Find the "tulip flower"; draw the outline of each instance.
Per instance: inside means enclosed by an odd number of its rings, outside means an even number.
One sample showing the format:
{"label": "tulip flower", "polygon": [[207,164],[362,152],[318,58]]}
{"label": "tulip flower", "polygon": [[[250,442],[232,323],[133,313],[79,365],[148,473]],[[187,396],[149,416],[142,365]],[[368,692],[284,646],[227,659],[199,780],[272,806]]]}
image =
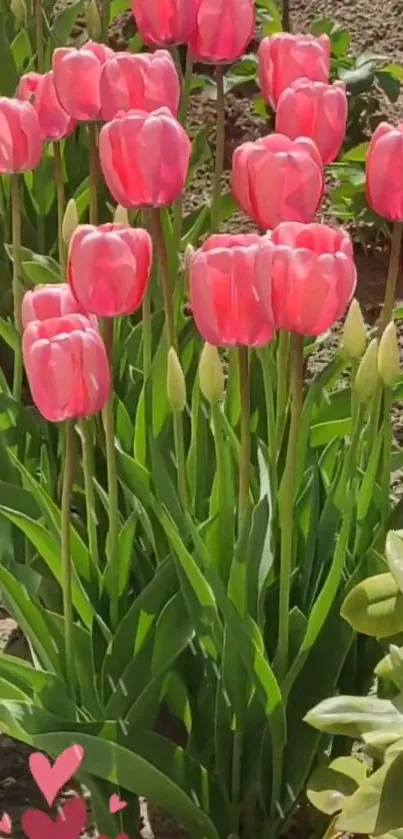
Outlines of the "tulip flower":
{"label": "tulip flower", "polygon": [[259,80],[263,98],[275,109],[281,93],[295,81],[302,78],[327,83],[330,75],[330,41],[327,35],[322,34],[318,38],[310,35],[294,35],[287,33],[279,33],[262,40],[258,51],[259,69]]}
{"label": "tulip flower", "polygon": [[399,380],[401,373],[399,354],[399,349],[395,324],[392,320],[387,326],[380,340],[378,355],[378,371],[385,387],[392,387]]}
{"label": "tulip flower", "polygon": [[180,96],[180,83],[175,65],[169,53],[164,50],[158,50],[154,53],[129,54],[125,53],[118,54],[107,61],[102,70],[100,82],[100,89],[102,108],[102,119],[109,121],[115,118],[119,112],[127,112],[131,110],[141,110],[147,112],[151,112],[166,106],[175,117],[178,111]]}
{"label": "tulip flower", "polygon": [[216,64],[223,63],[232,63],[241,57],[252,38],[255,24],[254,5],[253,0],[200,0],[197,16],[197,25],[189,41],[189,47],[194,57],[202,61]]}
{"label": "tulip flower", "polygon": [[246,214],[251,217],[262,230],[273,228],[284,221],[311,222],[320,204],[324,190],[323,167],[319,152],[313,141],[308,138],[299,138],[293,141],[281,134],[273,134],[254,142],[246,142],[236,149],[233,156],[232,193]]}
{"label": "tulip flower", "polygon": [[344,82],[338,82],[332,85],[321,82],[313,82],[306,79],[299,79],[282,92],[277,104],[276,125],[276,131],[287,136],[293,140],[299,137],[309,137],[315,142],[324,164],[327,165],[336,159],[339,153],[345,136],[347,120],[347,100]]}
{"label": "tulip flower", "polygon": [[147,230],[128,228],[124,225],[107,223],[99,226],[83,225],[77,228],[70,242],[68,266],[68,279],[72,293],[83,309],[100,317],[113,317],[130,314],[140,307],[143,300],[150,274],[152,255],[152,242]]}
{"label": "tulip flower", "polygon": [[22,345],[25,368],[33,400],[40,413],[49,421],[57,422],[98,413],[105,404],[110,392],[110,372],[105,346],[99,333],[83,315],[73,314],[48,320],[31,322],[24,332]]}
{"label": "tulip flower", "polygon": [[370,400],[375,393],[380,380],[378,368],[378,359],[379,341],[375,337],[369,344],[359,365],[353,386],[353,389],[360,403],[361,404]]}
{"label": "tulip flower", "polygon": [[212,405],[217,405],[223,396],[224,392],[225,384],[224,372],[218,351],[216,347],[206,342],[202,351],[199,362],[198,371],[200,388],[207,401]]}
{"label": "tulip flower", "polygon": [[42,321],[76,313],[85,314],[72,293],[67,283],[60,283],[58,284],[49,284],[39,285],[25,293],[22,304],[22,324],[24,329],[33,321]]}
{"label": "tulip flower", "polygon": [[132,0],[132,8],[137,28],[143,41],[152,46],[170,46],[185,43],[189,40],[196,26],[197,12],[200,0]]}
{"label": "tulip flower", "polygon": [[124,207],[152,207],[157,208],[167,206],[180,196],[183,190],[188,172],[191,150],[191,143],[186,133],[167,108],[162,108],[150,114],[140,111],[133,111],[108,123],[101,129],[99,144],[100,162],[104,178],[111,193],[117,203]]}
{"label": "tulip flower", "polygon": [[55,90],[53,75],[53,70],[42,75],[34,72],[29,72],[21,77],[16,94],[18,99],[31,102],[37,114],[43,138],[48,141],[59,141],[71,134],[76,125],[76,121],[66,112],[60,103]]}
{"label": "tulip flower", "polygon": [[403,122],[394,127],[383,121],[374,132],[368,149],[366,169],[366,189],[368,202],[373,210],[381,216],[391,221],[403,221],[403,179],[395,174],[403,169]]}
{"label": "tulip flower", "polygon": [[273,336],[274,322],[270,306],[270,275],[266,275],[267,285],[265,291],[267,302],[266,306],[261,305],[256,292],[256,260],[264,239],[255,234],[234,236],[228,235],[215,235],[206,240],[201,249],[189,256],[190,299],[193,316],[197,327],[204,340],[215,346],[228,346],[232,345],[255,346],[263,345],[269,342]]}
{"label": "tulip flower", "polygon": [[42,151],[42,137],[37,114],[34,108],[30,103],[4,97],[0,97],[0,174],[10,174],[35,169],[40,162]]}
{"label": "tulip flower", "polygon": [[114,55],[112,50],[101,44],[89,42],[79,49],[68,47],[57,48],[53,54],[52,60],[54,84],[57,96],[64,110],[74,119],[78,121],[91,121],[99,119],[101,110],[100,85],[100,79],[103,66],[108,59]]}
{"label": "tulip flower", "polygon": [[272,231],[268,245],[262,246],[257,267],[257,295],[264,301],[269,315],[273,311],[276,329],[317,337],[329,329],[345,312],[356,288],[356,273],[352,242],[347,233],[321,224],[282,223]]}

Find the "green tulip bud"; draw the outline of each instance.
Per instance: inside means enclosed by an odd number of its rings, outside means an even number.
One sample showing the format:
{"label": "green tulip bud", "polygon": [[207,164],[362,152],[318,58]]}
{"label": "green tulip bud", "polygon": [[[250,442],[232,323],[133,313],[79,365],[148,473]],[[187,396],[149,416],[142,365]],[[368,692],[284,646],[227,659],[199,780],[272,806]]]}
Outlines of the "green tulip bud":
{"label": "green tulip bud", "polygon": [[201,354],[199,364],[199,382],[201,391],[208,402],[213,405],[219,402],[223,395],[225,383],[224,374],[219,354],[217,348],[205,342],[205,344]]}
{"label": "green tulip bud", "polygon": [[79,223],[76,201],[74,199],[70,199],[67,204],[62,223],[62,237],[66,247],[68,247],[72,237]]}
{"label": "green tulip bud", "polygon": [[120,205],[117,205],[114,215],[114,223],[118,224],[122,224],[130,228],[130,223],[128,214],[128,210]]}
{"label": "green tulip bud", "polygon": [[90,38],[95,41],[100,40],[102,29],[101,20],[98,7],[96,0],[87,0],[85,11],[85,16],[87,31]]}
{"label": "green tulip bud", "polygon": [[357,300],[353,299],[349,308],[347,316],[344,325],[343,334],[341,344],[341,352],[344,358],[352,360],[359,360],[363,355],[365,351],[367,342],[365,325],[360,306]]}
{"label": "green tulip bud", "polygon": [[27,9],[24,0],[10,0],[10,7],[11,11],[14,16],[16,21],[19,25],[23,25],[26,23],[27,15]]}
{"label": "green tulip bud", "polygon": [[386,387],[392,387],[400,377],[401,373],[399,358],[399,351],[396,330],[394,322],[390,322],[385,329],[380,341],[378,355],[378,370],[383,382]]}
{"label": "green tulip bud", "polygon": [[370,399],[374,393],[379,382],[378,363],[378,350],[379,344],[377,339],[373,339],[370,343],[359,365],[354,384],[354,388],[359,402],[362,403]]}
{"label": "green tulip bud", "polygon": [[173,412],[182,412],[186,404],[186,384],[184,374],[177,354],[174,348],[170,347],[168,354],[167,383],[167,394],[170,407]]}

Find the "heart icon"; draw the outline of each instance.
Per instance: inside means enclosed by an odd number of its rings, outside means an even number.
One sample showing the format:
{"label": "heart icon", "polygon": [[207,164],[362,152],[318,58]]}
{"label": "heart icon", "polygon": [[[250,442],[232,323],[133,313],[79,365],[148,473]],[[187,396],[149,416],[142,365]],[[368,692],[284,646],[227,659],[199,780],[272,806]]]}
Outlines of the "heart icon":
{"label": "heart icon", "polygon": [[111,814],[115,814],[120,811],[127,807],[127,802],[121,799],[118,794],[115,793],[110,796],[109,801],[109,810]]}
{"label": "heart icon", "polygon": [[11,834],[11,830],[12,824],[10,816],[6,813],[3,813],[2,817],[0,820],[0,832],[1,832],[8,835]]}
{"label": "heart icon", "polygon": [[65,749],[52,766],[46,756],[38,752],[30,755],[29,760],[29,767],[32,775],[38,787],[43,794],[49,806],[53,804],[60,789],[69,781],[79,768],[84,758],[84,748],[78,745],[74,745]]}
{"label": "heart icon", "polygon": [[86,805],[83,799],[79,798],[75,798],[66,803],[54,822],[46,813],[39,810],[32,809],[25,812],[22,817],[21,824],[24,832],[28,837],[28,839],[54,839],[79,839],[80,834],[86,824],[87,818],[87,812]]}

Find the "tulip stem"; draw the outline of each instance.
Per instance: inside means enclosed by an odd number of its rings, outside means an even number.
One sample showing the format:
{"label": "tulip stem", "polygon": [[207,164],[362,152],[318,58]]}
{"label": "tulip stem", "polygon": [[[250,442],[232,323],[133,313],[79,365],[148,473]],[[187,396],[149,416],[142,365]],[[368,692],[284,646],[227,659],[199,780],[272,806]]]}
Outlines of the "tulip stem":
{"label": "tulip stem", "polygon": [[14,325],[18,334],[16,346],[14,352],[13,389],[13,396],[16,401],[20,401],[21,397],[22,383],[22,364],[21,345],[22,323],[21,309],[22,301],[22,289],[20,279],[21,220],[20,191],[19,176],[18,173],[11,174],[11,198],[12,220],[12,240],[13,262],[13,276],[12,283],[13,291]]}
{"label": "tulip stem", "polygon": [[239,474],[239,519],[241,525],[247,508],[249,496],[250,474],[251,447],[250,424],[250,382],[249,353],[247,347],[238,347],[239,378],[241,410],[241,436],[240,451]]}
{"label": "tulip stem", "polygon": [[[116,629],[119,621],[119,578],[118,555],[119,519],[118,498],[114,421],[114,394],[112,389],[103,411],[103,417],[106,445],[107,473],[109,508],[109,528],[107,544],[108,561],[111,567],[111,574],[110,617],[112,629]],[[114,323],[112,318],[104,318],[104,338],[110,364],[112,380],[113,368],[112,354],[113,348],[113,331]]]}
{"label": "tulip stem", "polygon": [[79,422],[79,432],[81,440],[83,463],[83,469],[85,493],[88,542],[90,555],[96,567],[99,567],[99,559],[97,533],[97,522],[96,507],[94,485],[94,456],[93,445],[89,420],[81,419]]}
{"label": "tulip stem", "polygon": [[94,122],[88,122],[89,154],[89,179],[90,185],[89,208],[89,218],[90,224],[95,225],[98,223],[98,196],[97,192],[98,188],[99,166],[98,145],[98,133],[97,124]]}
{"label": "tulip stem", "polygon": [[386,526],[390,511],[389,492],[390,488],[391,466],[391,453],[393,438],[390,414],[393,404],[393,393],[390,388],[384,388],[383,421],[383,471],[381,484],[384,494],[382,508],[381,522],[383,531],[386,537]]}
{"label": "tulip stem", "polygon": [[293,519],[296,485],[295,481],[298,449],[298,437],[300,430],[300,421],[302,406],[303,380],[303,336],[292,333],[290,347],[291,379],[291,419],[285,468],[282,479],[279,492],[279,514],[281,539],[279,620],[278,643],[276,658],[277,671],[280,681],[284,678],[288,670],[289,646],[289,615],[293,541]]}
{"label": "tulip stem", "polygon": [[220,222],[221,179],[224,167],[225,139],[225,103],[224,80],[224,73],[222,65],[217,65],[216,70],[217,100],[217,131],[216,144],[215,167],[213,182],[211,206],[211,232],[216,234],[219,230]]}
{"label": "tulip stem", "polygon": [[34,0],[35,14],[35,34],[36,46],[37,68],[38,72],[42,74],[45,70],[44,55],[43,30],[42,0]]}
{"label": "tulip stem", "polygon": [[179,113],[179,120],[185,129],[186,127],[190,98],[192,78],[193,78],[193,60],[190,49],[188,47],[186,55],[186,66],[185,73],[183,80],[181,99]]}
{"label": "tulip stem", "polygon": [[60,142],[53,142],[54,162],[54,174],[57,199],[57,216],[58,238],[58,243],[59,259],[63,278],[66,271],[66,249],[63,237],[63,222],[65,207],[65,195],[61,151]]}
{"label": "tulip stem", "polygon": [[[160,275],[164,300],[166,332],[167,338],[167,351],[172,347],[176,350],[177,344],[175,330],[175,323],[172,292],[172,286],[169,274],[169,264],[159,209],[153,209],[150,214],[152,232],[160,267]],[[175,412],[173,414],[173,422],[175,453],[177,468],[177,474],[178,494],[184,509],[188,511],[188,496],[186,478],[184,443],[183,420],[182,412]]]}
{"label": "tulip stem", "polygon": [[395,300],[396,286],[400,268],[400,258],[403,230],[403,222],[394,222],[392,230],[391,247],[390,254],[388,274],[385,293],[384,303],[381,320],[379,337],[381,337],[386,327],[391,320],[393,315],[393,311]]}
{"label": "tulip stem", "polygon": [[101,38],[104,44],[108,44],[109,21],[110,11],[109,4],[109,0],[102,0],[101,15]]}
{"label": "tulip stem", "polygon": [[277,457],[279,457],[281,449],[285,428],[285,423],[288,395],[288,377],[290,345],[290,337],[289,332],[281,331],[279,335],[277,354],[277,385],[276,416],[276,439]]}
{"label": "tulip stem", "polygon": [[283,0],[282,24],[282,27],[285,32],[291,32],[290,7],[290,0]]}
{"label": "tulip stem", "polygon": [[65,449],[61,505],[61,560],[63,603],[66,669],[67,682],[72,699],[75,700],[75,674],[73,628],[73,616],[71,570],[70,525],[70,511],[74,474],[75,451],[74,430],[74,422],[68,419],[65,423]]}

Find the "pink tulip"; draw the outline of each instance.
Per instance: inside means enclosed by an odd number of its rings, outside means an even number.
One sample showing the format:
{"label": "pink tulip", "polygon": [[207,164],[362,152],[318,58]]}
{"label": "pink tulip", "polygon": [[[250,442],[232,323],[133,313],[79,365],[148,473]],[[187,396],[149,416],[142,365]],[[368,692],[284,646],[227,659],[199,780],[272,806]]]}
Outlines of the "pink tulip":
{"label": "pink tulip", "polygon": [[366,170],[366,190],[368,203],[376,213],[391,221],[403,221],[403,179],[401,175],[403,171],[403,122],[396,127],[384,122],[377,127],[372,137],[367,155]]}
{"label": "pink tulip", "polygon": [[140,111],[133,111],[106,124],[100,132],[99,149],[101,166],[105,181],[115,201],[124,207],[163,207],[168,205],[181,195],[186,179],[191,155],[191,143],[186,133],[167,108],[162,108],[150,114]]}
{"label": "pink tulip", "polygon": [[[264,240],[257,234],[235,236],[227,235],[215,235],[208,238],[200,250],[194,252],[189,261],[190,273],[190,298],[192,311],[197,328],[204,339],[211,344],[225,346],[236,345],[257,346],[265,344],[271,340],[274,330],[274,324],[266,285],[264,291],[268,303],[262,307],[256,292],[256,265],[259,251]],[[266,273],[267,286],[271,285],[269,275]]]}
{"label": "pink tulip", "polygon": [[270,242],[262,246],[257,267],[257,294],[269,314],[273,311],[276,329],[290,331],[304,335],[317,336],[329,329],[344,313],[354,293],[356,285],[356,273],[352,242],[347,233],[321,224],[282,223],[270,235]]}
{"label": "pink tulip", "polygon": [[322,198],[324,187],[323,170],[321,158],[313,141],[307,138],[299,138],[293,141],[281,134],[273,134],[254,142],[247,142],[237,148],[233,155],[232,188],[234,196],[246,214],[251,217],[262,230],[274,228],[283,221],[309,222],[313,220]]}
{"label": "pink tulip", "polygon": [[101,110],[100,85],[100,80],[102,68],[106,61],[115,54],[112,50],[101,44],[89,42],[79,49],[66,47],[58,48],[54,51],[52,60],[54,84],[57,96],[64,110],[74,119],[78,121],[91,121],[99,119]]}
{"label": "pink tulip", "polygon": [[180,84],[175,65],[168,51],[158,50],[154,53],[147,53],[135,54],[121,53],[106,62],[101,73],[100,89],[102,108],[102,117],[106,122],[115,118],[119,112],[126,112],[134,109],[151,112],[165,106],[170,110],[173,115],[177,115],[180,96]]}
{"label": "pink tulip", "polygon": [[42,151],[42,137],[36,112],[31,103],[4,97],[0,97],[0,174],[4,173],[8,174],[35,169],[40,162]]}
{"label": "pink tulip", "polygon": [[72,292],[83,309],[100,317],[113,317],[130,314],[141,306],[149,279],[152,259],[152,241],[147,231],[139,228],[134,229],[118,224],[104,224],[98,227],[83,225],[77,228],[70,242],[68,273],[68,278]]}
{"label": "pink tulip", "polygon": [[197,59],[214,64],[223,63],[232,63],[241,57],[253,36],[255,23],[254,4],[253,0],[200,0],[197,18],[197,26],[189,41],[189,46],[193,54]]}
{"label": "pink tulip", "polygon": [[77,124],[64,109],[60,103],[55,90],[53,78],[53,71],[41,75],[34,72],[27,73],[21,77],[16,94],[18,99],[31,102],[37,114],[43,138],[48,141],[58,141],[71,134]]}
{"label": "pink tulip", "polygon": [[97,413],[103,408],[110,391],[110,376],[109,365],[105,347],[99,332],[95,330],[87,318],[79,314],[73,314],[48,320],[31,322],[24,331],[22,345],[24,363],[33,400],[40,413],[49,421],[56,422]]}
{"label": "pink tulip", "polygon": [[317,38],[310,35],[294,35],[287,33],[280,33],[262,40],[258,51],[259,67],[259,79],[263,98],[275,109],[279,98],[283,91],[295,81],[300,78],[327,83],[330,75],[330,41],[327,35],[323,34]]}
{"label": "pink tulip", "polygon": [[42,321],[59,317],[75,313],[85,314],[85,313],[74,297],[67,282],[66,283],[50,284],[39,285],[25,293],[22,304],[22,323],[25,329],[31,321]]}
{"label": "pink tulip", "polygon": [[197,12],[200,0],[132,0],[132,8],[137,27],[143,41],[152,46],[170,46],[187,42],[195,29]]}
{"label": "pink tulip", "polygon": [[321,155],[323,163],[327,165],[336,159],[340,151],[345,136],[347,120],[347,99],[344,82],[340,82],[330,85],[320,82],[312,82],[306,79],[300,79],[295,82],[281,94],[277,104],[276,125],[276,131],[293,139],[304,136],[313,139]]}

